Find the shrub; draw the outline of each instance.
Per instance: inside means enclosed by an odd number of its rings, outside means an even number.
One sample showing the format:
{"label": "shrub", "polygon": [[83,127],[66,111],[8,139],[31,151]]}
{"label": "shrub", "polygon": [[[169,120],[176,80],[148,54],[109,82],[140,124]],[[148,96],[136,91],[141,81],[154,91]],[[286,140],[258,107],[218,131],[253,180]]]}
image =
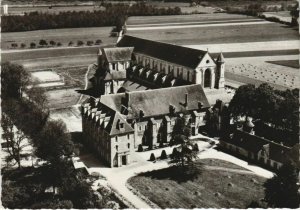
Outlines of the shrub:
{"label": "shrub", "polygon": [[143,148],[142,144],[139,144],[138,147],[138,152],[143,152]]}
{"label": "shrub", "polygon": [[52,40],[48,43],[51,43],[49,44],[53,46],[57,43],[56,42]]}
{"label": "shrub", "polygon": [[79,40],[78,42],[77,40],[77,45],[80,46],[82,46],[84,44],[83,41]]}
{"label": "shrub", "polygon": [[193,151],[199,151],[199,148],[197,143],[196,142],[193,146]]}
{"label": "shrub", "polygon": [[172,152],[171,157],[176,157],[178,153],[178,152],[177,148],[174,148]]}
{"label": "shrub", "polygon": [[12,42],[11,47],[14,48],[18,47],[18,44],[17,43],[13,43]]}
{"label": "shrub", "polygon": [[154,153],[151,153],[150,157],[150,161],[155,161],[156,159]]}
{"label": "shrub", "polygon": [[62,44],[63,43],[59,42],[58,41],[57,46],[61,47],[59,46],[62,46]]}
{"label": "shrub", "polygon": [[25,43],[21,43],[21,48],[25,48],[26,46],[26,44]]}
{"label": "shrub", "polygon": [[99,39],[95,41],[95,45],[100,45],[102,42],[103,41]]}
{"label": "shrub", "polygon": [[35,48],[36,46],[36,44],[32,42],[31,41],[30,46],[31,48]]}
{"label": "shrub", "polygon": [[47,41],[42,39],[42,40],[39,41],[39,45],[44,46],[48,45]]}
{"label": "shrub", "polygon": [[167,155],[165,150],[162,150],[161,157],[159,158],[163,159],[167,159]]}
{"label": "shrub", "polygon": [[68,45],[68,46],[72,46],[74,44],[71,40]]}
{"label": "shrub", "polygon": [[87,45],[89,46],[93,45],[93,41],[87,41]]}

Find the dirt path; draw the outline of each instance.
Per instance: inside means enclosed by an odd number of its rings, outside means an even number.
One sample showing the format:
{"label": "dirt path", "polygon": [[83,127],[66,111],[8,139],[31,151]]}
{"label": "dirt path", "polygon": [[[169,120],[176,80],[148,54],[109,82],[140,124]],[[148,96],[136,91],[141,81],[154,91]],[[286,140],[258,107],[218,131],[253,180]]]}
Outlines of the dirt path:
{"label": "dirt path", "polygon": [[[94,69],[96,64],[90,64],[88,67],[87,71],[85,75],[85,86],[84,90],[86,90],[88,87],[88,81],[89,83],[88,79],[88,75],[91,69],[92,69],[93,67]],[[79,99],[76,104],[79,104],[82,99],[83,95],[82,93]]]}

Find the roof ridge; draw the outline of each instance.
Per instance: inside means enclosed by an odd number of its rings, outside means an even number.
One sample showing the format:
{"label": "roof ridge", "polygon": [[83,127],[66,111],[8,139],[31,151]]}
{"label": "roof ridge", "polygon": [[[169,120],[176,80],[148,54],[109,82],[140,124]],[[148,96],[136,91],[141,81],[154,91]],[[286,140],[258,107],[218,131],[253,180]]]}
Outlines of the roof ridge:
{"label": "roof ridge", "polygon": [[196,49],[192,48],[179,45],[177,45],[173,43],[169,43],[161,41],[157,40],[159,41],[155,40],[155,41],[153,40],[142,38],[130,35],[124,35],[124,37],[130,37],[142,40],[149,42],[153,42],[162,44],[166,45],[170,45],[180,48],[187,48],[192,50],[196,52],[199,52],[197,51],[204,53],[205,53],[208,51]]}

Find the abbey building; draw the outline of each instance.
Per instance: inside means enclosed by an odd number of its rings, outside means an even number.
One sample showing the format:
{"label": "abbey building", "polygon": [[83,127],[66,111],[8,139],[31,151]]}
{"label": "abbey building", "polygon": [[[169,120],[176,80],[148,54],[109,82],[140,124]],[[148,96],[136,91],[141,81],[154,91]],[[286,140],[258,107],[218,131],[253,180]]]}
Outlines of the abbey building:
{"label": "abbey building", "polygon": [[192,135],[197,135],[201,127],[205,125],[204,117],[208,109],[220,99],[226,102],[224,87],[225,83],[224,75],[225,63],[222,53],[215,60],[208,52],[164,43],[147,40],[125,35],[114,48],[103,48],[98,51],[98,66],[94,76],[91,81],[95,93],[97,97],[89,99],[82,107],[83,133],[87,143],[96,153],[102,159],[111,167],[116,167],[129,164],[133,153],[139,145],[147,146],[151,148],[168,144],[177,116],[183,115],[190,124],[192,131]]}

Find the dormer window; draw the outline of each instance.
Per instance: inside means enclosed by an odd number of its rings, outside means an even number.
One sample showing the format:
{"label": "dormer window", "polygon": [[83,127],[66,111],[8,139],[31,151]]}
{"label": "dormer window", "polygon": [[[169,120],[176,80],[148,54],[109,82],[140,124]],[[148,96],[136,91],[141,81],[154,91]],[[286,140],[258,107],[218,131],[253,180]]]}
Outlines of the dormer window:
{"label": "dormer window", "polygon": [[120,129],[123,129],[124,127],[124,123],[120,123]]}

